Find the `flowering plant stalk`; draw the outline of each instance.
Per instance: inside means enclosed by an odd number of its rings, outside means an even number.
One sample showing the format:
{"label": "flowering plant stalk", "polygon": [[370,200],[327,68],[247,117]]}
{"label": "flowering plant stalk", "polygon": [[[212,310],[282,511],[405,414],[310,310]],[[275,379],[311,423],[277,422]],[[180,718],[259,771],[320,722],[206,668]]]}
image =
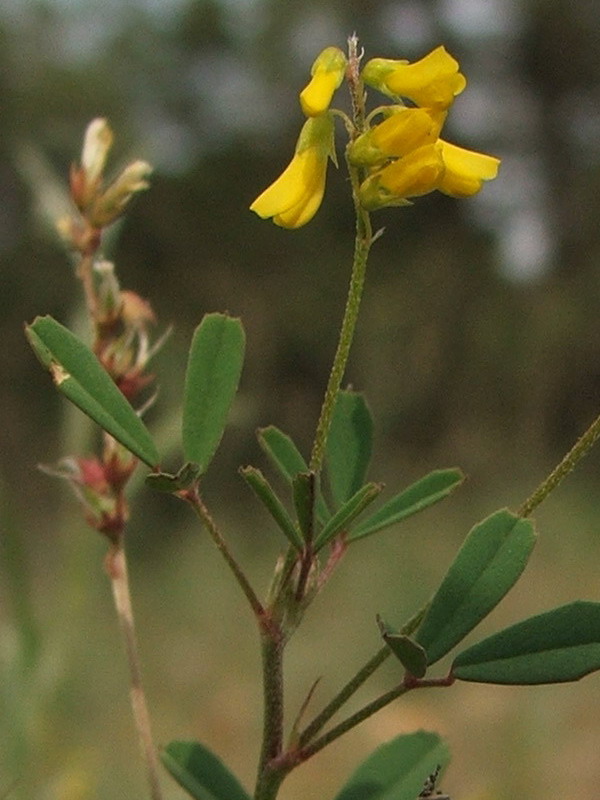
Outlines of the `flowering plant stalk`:
{"label": "flowering plant stalk", "polygon": [[[252,794],[204,744],[175,740],[162,749],[161,759],[169,772],[195,800],[274,800],[290,772],[383,707],[415,689],[450,688],[457,680],[504,684],[537,684],[575,680],[600,668],[600,603],[575,602],[522,621],[457,652],[448,670],[432,674],[429,669],[456,648],[519,580],[537,538],[529,515],[593,445],[600,429],[598,420],[516,513],[501,508],[473,527],[430,601],[396,628],[378,617],[381,647],[307,723],[316,683],[290,726],[285,723],[284,651],[306,611],[354,542],[397,524],[448,496],[464,481],[460,469],[439,469],[397,492],[374,511],[368,510],[383,491],[383,485],[367,479],[374,424],[363,394],[341,388],[359,311],[370,249],[381,232],[372,230],[371,214],[384,206],[406,206],[413,198],[438,190],[455,197],[470,197],[497,174],[499,159],[446,142],[440,136],[449,108],[467,84],[455,59],[441,46],[414,64],[375,57],[362,67],[356,37],[350,37],[347,55],[333,46],[323,51],[314,62],[310,81],[299,96],[305,119],[290,165],[250,206],[257,215],[292,230],[310,222],[323,200],[328,160],[336,161],[335,122],[341,120],[348,139],[344,152],[356,221],[354,253],[346,307],[310,455],[306,460],[289,436],[272,425],[258,431],[259,445],[289,488],[289,497],[280,497],[259,467],[243,466],[240,475],[267,511],[287,546],[275,566],[269,591],[263,599],[254,588],[202,494],[202,481],[221,440],[242,372],[245,336],[241,321],[226,314],[206,313],[194,334],[188,357],[181,429],[182,466],[176,473],[163,472],[155,443],[142,419],[149,383],[148,362],[165,337],[151,345],[149,332],[155,318],[148,302],[119,287],[113,265],[101,258],[102,231],[125,211],[132,196],[146,187],[150,168],[145,162],[134,162],[106,187],[102,173],[113,136],[105,120],[96,120],[88,127],[80,166],[72,170],[71,191],[78,213],[58,226],[75,251],[93,334],[91,350],[51,317],[38,318],[26,328],[29,340],[60,391],[102,427],[105,445],[99,457],[69,457],[47,471],[68,479],[84,507],[86,519],[108,539],[107,566],[130,662],[132,703],[148,771],[150,798],[161,798],[156,756],[143,692],[127,580],[124,539],[128,511],[125,489],[139,461],[151,469],[145,480],[151,489],[173,495],[191,508],[225,560],[256,621],[262,656],[264,725],[255,785]],[[354,772],[334,800],[412,800],[432,796],[450,758],[445,744],[435,732],[418,731],[383,744]],[[388,691],[331,725],[333,718],[389,657],[398,660],[398,680]],[[351,94],[352,116],[330,107],[335,93],[345,81]],[[365,87],[373,88],[392,101],[367,113]]]}

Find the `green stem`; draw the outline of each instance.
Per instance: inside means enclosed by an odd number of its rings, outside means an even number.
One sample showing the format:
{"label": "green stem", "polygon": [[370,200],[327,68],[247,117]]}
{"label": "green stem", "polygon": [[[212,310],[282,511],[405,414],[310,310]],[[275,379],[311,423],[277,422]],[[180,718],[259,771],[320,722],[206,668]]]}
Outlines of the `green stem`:
{"label": "green stem", "polygon": [[600,414],[571,449],[554,469],[522,505],[517,512],[521,517],[528,517],[534,510],[558,485],[575,467],[580,460],[584,457],[600,437]]}
{"label": "green stem", "polygon": [[298,755],[298,762],[304,762],[328,745],[389,704],[402,695],[409,691],[412,687],[402,683],[370,703],[337,725],[311,744],[301,749]]}
{"label": "green stem", "polygon": [[146,766],[151,800],[163,800],[159,780],[159,764],[153,741],[149,713],[143,687],[129,586],[126,557],[121,536],[111,547],[107,555],[105,564],[107,573],[110,577],[116,611],[123,634],[130,675],[130,693],[133,715],[143,756]]}
{"label": "green stem", "polygon": [[363,667],[340,691],[333,699],[314,719],[301,734],[299,738],[299,746],[303,747],[315,737],[335,714],[360,687],[385,661],[392,652],[386,644]]}
{"label": "green stem", "polygon": [[357,205],[357,221],[352,272],[345,310],[336,351],[317,426],[310,462],[310,470],[317,473],[321,470],[328,436],[337,397],[345,371],[357,321],[364,284],[368,257],[373,238],[369,214]]}
{"label": "green stem", "polygon": [[201,498],[196,487],[182,492],[178,495],[190,504],[206,528],[214,543],[230,568],[248,601],[256,617],[260,620],[264,615],[264,608],[245,575],[229,549],[215,522],[208,511]]}
{"label": "green stem", "polygon": [[[386,644],[355,674],[355,675],[305,729],[299,737],[299,746],[302,747],[312,740],[341,707],[349,700],[369,677],[382,665],[392,652]],[[429,607],[428,602],[412,616],[402,627],[400,633],[409,636],[417,629]]]}
{"label": "green stem", "polygon": [[283,632],[277,623],[265,617],[261,623],[261,647],[263,672],[264,715],[262,744],[255,793],[255,800],[270,800],[276,796],[279,787],[285,776],[285,771],[270,768],[269,763],[281,755],[283,743],[283,650],[285,642]]}
{"label": "green stem", "polygon": [[[350,284],[338,343],[316,430],[310,461],[310,470],[316,473],[320,472],[324,457],[328,435],[338,394],[345,371],[356,326],[364,284],[368,257],[374,238],[369,214],[360,206],[359,197],[360,173],[349,161],[346,150],[346,161],[352,187],[353,200],[356,217],[356,228],[353,263]],[[364,90],[359,75],[360,57],[357,52],[358,41],[355,36],[349,38],[349,65],[347,73],[353,108],[354,137],[363,131],[364,124]]]}

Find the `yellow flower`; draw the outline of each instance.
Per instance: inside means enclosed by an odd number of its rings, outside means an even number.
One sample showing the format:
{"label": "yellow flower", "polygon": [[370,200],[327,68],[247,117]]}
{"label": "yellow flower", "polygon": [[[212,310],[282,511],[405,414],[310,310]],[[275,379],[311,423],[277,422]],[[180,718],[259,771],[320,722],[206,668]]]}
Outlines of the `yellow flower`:
{"label": "yellow flower", "polygon": [[329,47],[322,51],[313,64],[311,71],[312,79],[300,94],[300,102],[304,114],[309,117],[320,115],[328,109],[334,92],[340,86],[344,76],[347,62],[345,55],[341,50],[335,47]]}
{"label": "yellow flower", "polygon": [[466,85],[466,79],[459,71],[458,62],[448,53],[444,47],[440,46],[420,60],[412,64],[408,62],[378,58],[369,60],[362,71],[362,77],[365,83],[392,97],[405,97],[422,107],[445,109],[451,105],[455,96],[462,92]]}
{"label": "yellow flower", "polygon": [[442,147],[439,141],[413,150],[405,156],[394,161],[366,179],[360,187],[360,204],[370,212],[386,206],[405,205],[407,198],[424,195],[436,189],[444,170]]}
{"label": "yellow flower", "polygon": [[394,161],[368,177],[360,187],[360,198],[362,206],[370,211],[387,206],[405,205],[407,198],[424,195],[436,190],[457,198],[469,197],[480,191],[484,182],[495,178],[499,169],[500,160],[492,156],[468,150],[438,139],[435,144],[423,146]]}
{"label": "yellow flower", "polygon": [[459,198],[469,197],[479,192],[484,182],[495,178],[499,169],[500,160],[492,156],[462,148],[444,141],[440,140],[442,147],[442,153],[445,169],[437,189],[448,195]]}
{"label": "yellow flower", "polygon": [[422,108],[407,108],[403,106],[392,106],[387,118],[356,139],[349,149],[350,162],[357,166],[374,166],[394,157],[405,156],[411,151],[428,144],[433,144],[438,138],[446,116],[446,112]]}
{"label": "yellow flower", "polygon": [[333,121],[329,113],[317,117],[309,118],[302,128],[292,160],[284,172],[251,204],[250,209],[263,219],[272,218],[274,223],[282,227],[290,229],[298,228],[310,221],[320,206],[325,188],[327,161],[329,157],[334,158],[333,141]]}

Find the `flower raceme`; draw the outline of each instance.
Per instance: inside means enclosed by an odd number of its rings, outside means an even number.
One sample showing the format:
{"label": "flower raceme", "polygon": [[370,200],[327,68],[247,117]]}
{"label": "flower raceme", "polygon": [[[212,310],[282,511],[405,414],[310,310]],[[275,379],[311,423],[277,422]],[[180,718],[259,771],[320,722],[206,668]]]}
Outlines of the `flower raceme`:
{"label": "flower raceme", "polygon": [[[456,198],[470,197],[480,191],[484,182],[496,177],[500,161],[492,156],[464,149],[441,139],[440,134],[450,106],[466,85],[466,78],[460,73],[458,62],[441,46],[415,63],[379,58],[368,61],[356,82],[348,70],[355,110],[363,101],[363,82],[394,99],[394,105],[378,108],[368,116],[366,131],[360,113],[351,121],[342,112],[329,109],[333,94],[340,85],[346,72],[347,62],[342,52],[334,47],[326,48],[314,62],[311,72],[312,78],[300,95],[300,104],[308,119],[302,130],[293,159],[281,176],[256,199],[250,208],[263,218],[270,218],[281,227],[298,228],[308,222],[319,208],[324,190],[327,159],[335,160],[333,141],[333,114],[343,117],[352,139],[346,153],[351,170],[355,171],[359,205],[369,212],[388,206],[406,205],[409,198],[421,196],[437,190]],[[415,105],[404,106],[402,98]],[[373,124],[372,119],[377,117],[381,120]]]}
{"label": "flower raceme", "polygon": [[263,219],[272,218],[276,225],[291,229],[298,228],[310,221],[320,206],[324,192],[328,157],[335,158],[333,146],[333,120],[328,113],[308,119],[302,128],[292,160],[279,178],[264,191],[251,205],[250,209]]}

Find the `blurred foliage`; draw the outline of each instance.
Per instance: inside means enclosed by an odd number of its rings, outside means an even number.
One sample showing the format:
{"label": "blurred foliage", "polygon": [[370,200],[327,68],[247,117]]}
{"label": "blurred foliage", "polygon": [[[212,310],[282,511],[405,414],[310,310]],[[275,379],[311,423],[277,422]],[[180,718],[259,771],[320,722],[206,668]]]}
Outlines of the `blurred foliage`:
{"label": "blurred foliage", "polygon": [[[0,272],[1,453],[5,508],[28,534],[24,547],[36,579],[38,623],[57,639],[29,696],[45,698],[30,740],[42,749],[39,771],[47,788],[42,798],[114,797],[114,785],[98,763],[93,730],[82,736],[80,723],[64,724],[58,744],[47,726],[53,712],[84,714],[105,730],[120,726],[129,738],[123,675],[111,675],[119,638],[108,628],[109,611],[99,567],[103,544],[82,533],[60,488],[34,471],[35,462],[59,458],[62,437],[80,425],[58,397],[29,351],[21,327],[39,313],[51,313],[66,324],[77,318],[80,293],[50,221],[64,200],[60,189],[90,118],[107,115],[116,133],[117,158],[144,157],[157,166],[153,184],[105,247],[117,264],[122,283],[150,299],[163,325],[175,321],[177,330],[156,364],[162,392],[148,424],[167,428],[171,411],[180,405],[185,357],[193,329],[207,310],[241,315],[249,338],[235,433],[227,435],[207,486],[220,499],[239,495],[237,464],[260,460],[252,429],[273,422],[308,449],[336,339],[350,264],[353,219],[344,174],[331,170],[324,205],[311,225],[293,234],[257,219],[246,207],[289,160],[301,121],[297,97],[316,52],[357,30],[368,56],[418,57],[442,41],[458,59],[471,84],[453,108],[451,136],[503,158],[500,177],[476,199],[462,203],[431,195],[405,210],[380,212],[374,221],[386,229],[373,251],[363,310],[347,380],[366,393],[376,420],[376,457],[384,480],[409,483],[427,468],[458,464],[474,477],[469,508],[459,509],[449,529],[467,531],[478,513],[509,499],[519,503],[600,409],[600,225],[600,16],[590,0],[181,0],[82,2],[75,0],[12,0],[0,7]],[[142,622],[149,649],[178,653],[177,663],[189,663],[187,676],[162,661],[149,667],[151,695],[159,698],[159,737],[174,738],[182,707],[188,709],[185,723],[235,752],[243,775],[253,754],[236,751],[240,730],[251,739],[255,701],[236,662],[220,669],[236,678],[204,689],[197,702],[192,686],[212,678],[214,651],[205,660],[191,612],[176,625],[169,646]],[[131,542],[148,575],[140,616],[165,621],[173,601],[165,591],[164,527],[176,525],[169,545],[172,561],[186,553],[172,591],[180,596],[192,584],[200,606],[209,587],[218,595],[223,619],[237,607],[237,596],[218,587],[223,577],[207,546],[188,543],[178,509],[152,497],[134,527],[151,538]],[[547,796],[548,782],[538,768],[525,781],[509,776],[493,797]],[[228,513],[244,533],[238,545],[251,559],[273,549],[231,508]],[[548,724],[544,703],[519,721],[531,749],[539,746],[532,726]],[[564,511],[559,520],[585,527],[595,510],[585,493],[572,490],[591,516]],[[298,648],[317,663],[300,669],[302,681],[311,682],[324,659],[302,639]],[[61,779],[71,788],[52,785],[62,746],[76,766]],[[506,496],[476,495],[489,476],[506,480]],[[207,560],[215,574],[198,587],[188,549],[197,561]],[[135,756],[135,743],[113,752],[122,776]],[[591,770],[572,745],[557,756]],[[383,719],[356,743],[390,734]],[[412,573],[404,576],[419,598],[429,592]],[[504,713],[502,704],[480,693],[489,714]],[[76,765],[97,778],[81,790]],[[100,670],[96,695],[90,696],[88,670]],[[386,565],[390,555],[382,543],[372,562]],[[427,710],[417,724],[435,725],[440,719]],[[595,453],[583,470],[592,476],[600,464]],[[442,562],[454,548],[454,539],[441,545]],[[359,594],[347,574],[339,588]],[[116,694],[124,710],[115,715],[109,698]],[[372,650],[357,640],[358,661]],[[250,661],[256,656],[250,643],[240,647]],[[50,577],[47,565],[61,565],[57,576]],[[209,613],[198,631],[213,628]],[[229,639],[219,630],[215,650]],[[3,606],[11,609],[9,592],[2,591]],[[339,769],[350,767],[338,748]],[[86,630],[98,635],[91,650]],[[561,796],[575,796],[573,781]],[[432,518],[440,526],[445,507]]]}

